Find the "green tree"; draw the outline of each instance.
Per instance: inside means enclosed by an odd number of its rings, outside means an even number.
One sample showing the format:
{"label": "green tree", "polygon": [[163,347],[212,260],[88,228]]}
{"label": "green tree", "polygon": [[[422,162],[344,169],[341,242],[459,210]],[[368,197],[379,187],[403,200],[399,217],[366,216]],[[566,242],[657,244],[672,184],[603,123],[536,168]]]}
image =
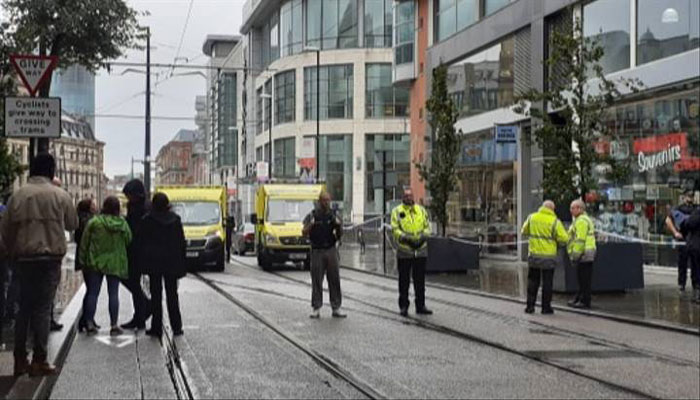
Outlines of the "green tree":
{"label": "green tree", "polygon": [[[126,49],[136,47],[142,35],[137,18],[139,13],[128,6],[124,0],[4,0],[2,4],[11,27],[14,31],[13,36],[18,52],[34,54],[37,49],[40,55],[59,56],[59,68],[75,64],[79,64],[93,71],[99,68],[103,62],[121,57]],[[50,90],[50,76],[45,85],[40,88],[40,97],[48,97]],[[48,150],[48,140],[39,141],[39,150]]]}
{"label": "green tree", "polygon": [[593,172],[594,165],[605,166],[607,178],[616,183],[629,174],[630,168],[627,162],[614,159],[608,154],[600,154],[595,151],[594,143],[603,138],[612,139],[614,135],[606,125],[608,109],[623,96],[619,88],[626,87],[635,93],[641,85],[638,81],[623,79],[615,81],[606,78],[601,62],[605,52],[596,37],[587,37],[583,35],[580,19],[575,18],[572,30],[555,30],[550,37],[550,54],[544,63],[548,71],[547,89],[543,91],[531,89],[517,98],[516,112],[534,118],[531,136],[524,138],[527,144],[532,145],[532,138],[545,154],[542,187],[545,197],[563,204],[583,196],[598,187],[598,179]]}
{"label": "green tree", "polygon": [[[7,24],[0,23],[0,109],[4,109],[4,97],[15,94],[16,88],[16,84],[12,74],[12,67],[9,61],[9,55],[14,47],[14,43],[11,36],[7,32]],[[23,166],[9,151],[5,137],[4,126],[4,113],[0,113],[0,198],[4,197],[10,190],[15,180],[23,171]]]}
{"label": "green tree", "polygon": [[433,135],[431,156],[429,165],[416,163],[419,174],[431,196],[431,200],[428,207],[432,214],[440,225],[442,236],[445,236],[446,228],[448,221],[447,204],[450,194],[457,185],[457,164],[461,146],[462,132],[455,129],[458,116],[458,111],[447,90],[447,66],[441,65],[433,71],[431,95],[427,102],[427,110],[429,114],[429,122]]}

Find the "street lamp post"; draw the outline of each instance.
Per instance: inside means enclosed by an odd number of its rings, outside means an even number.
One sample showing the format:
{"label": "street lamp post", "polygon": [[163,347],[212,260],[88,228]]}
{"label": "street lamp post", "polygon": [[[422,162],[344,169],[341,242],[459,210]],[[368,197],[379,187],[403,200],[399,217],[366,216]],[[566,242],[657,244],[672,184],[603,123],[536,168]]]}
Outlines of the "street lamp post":
{"label": "street lamp post", "polygon": [[305,52],[316,52],[316,120],[316,183],[320,182],[319,181],[320,165],[320,156],[319,158],[320,150],[320,83],[320,48],[307,46],[303,48]]}

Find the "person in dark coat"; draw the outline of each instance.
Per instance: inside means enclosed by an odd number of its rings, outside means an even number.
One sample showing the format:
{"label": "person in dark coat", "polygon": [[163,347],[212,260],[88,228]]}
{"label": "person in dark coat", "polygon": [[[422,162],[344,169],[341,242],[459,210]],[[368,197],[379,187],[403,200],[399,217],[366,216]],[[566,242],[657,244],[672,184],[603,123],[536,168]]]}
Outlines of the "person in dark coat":
{"label": "person in dark coat", "polygon": [[[700,207],[695,209],[691,215],[681,223],[681,230],[683,235],[686,239],[688,254],[692,271],[696,277],[700,277]],[[693,301],[700,304],[700,285],[694,286]]]}
{"label": "person in dark coat", "polygon": [[[74,266],[76,271],[82,271],[84,282],[88,282],[87,273],[80,261],[80,243],[84,231],[90,219],[96,214],[97,210],[95,202],[91,199],[83,199],[78,203],[77,208],[79,223],[78,228],[74,233],[74,240],[76,244],[75,262]],[[78,329],[80,333],[85,330],[87,326],[87,322],[82,314],[78,323]],[[86,292],[83,299],[83,311],[86,307],[88,297]],[[99,330],[99,326],[93,322],[93,323]]]}
{"label": "person in dark coat", "polygon": [[143,273],[149,274],[153,316],[150,329],[146,332],[148,336],[162,337],[162,294],[164,282],[169,317],[172,330],[175,337],[183,334],[181,316],[177,288],[179,279],[186,275],[186,244],[183,227],[180,217],[170,210],[169,198],[163,193],[155,193],[152,202],[152,210],[144,218],[136,237],[137,247],[137,262]]}
{"label": "person in dark coat", "polygon": [[[141,286],[141,271],[139,271],[134,255],[134,247],[138,245],[137,240],[132,241],[127,250],[127,254],[129,262],[129,277],[121,282],[132,294],[134,313],[132,320],[120,326],[124,329],[145,329],[145,323],[151,314],[151,309],[150,300],[145,294]],[[143,183],[137,179],[133,179],[126,183],[122,191],[128,200],[127,207],[127,214],[126,219],[133,236],[136,237],[143,219],[150,207],[146,199],[146,192]]]}

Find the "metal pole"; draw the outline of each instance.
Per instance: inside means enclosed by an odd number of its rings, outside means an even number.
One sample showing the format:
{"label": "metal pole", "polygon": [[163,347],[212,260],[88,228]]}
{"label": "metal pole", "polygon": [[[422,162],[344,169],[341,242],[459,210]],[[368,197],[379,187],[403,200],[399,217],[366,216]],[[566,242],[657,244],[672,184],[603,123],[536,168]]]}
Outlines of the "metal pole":
{"label": "metal pole", "polygon": [[386,148],[382,152],[382,233],[382,245],[383,243],[382,250],[383,258],[382,262],[385,276],[387,272],[386,267]]}
{"label": "metal pole", "polygon": [[320,49],[316,51],[317,58],[316,56],[316,76],[317,74],[316,83],[316,87],[317,91],[316,96],[316,109],[317,113],[316,120],[316,183],[319,183],[320,165],[320,101]]}
{"label": "metal pole", "polygon": [[270,118],[268,122],[269,140],[268,159],[269,157],[268,170],[268,179],[271,183],[272,179],[272,144],[273,146],[272,139],[272,98],[270,95],[269,102],[269,108]]}
{"label": "metal pole", "polygon": [[146,55],[146,105],[145,114],[146,114],[145,121],[145,146],[144,169],[144,184],[146,192],[146,197],[150,199],[151,181],[150,161],[151,145],[151,100],[150,77],[150,27],[146,27],[147,38]]}

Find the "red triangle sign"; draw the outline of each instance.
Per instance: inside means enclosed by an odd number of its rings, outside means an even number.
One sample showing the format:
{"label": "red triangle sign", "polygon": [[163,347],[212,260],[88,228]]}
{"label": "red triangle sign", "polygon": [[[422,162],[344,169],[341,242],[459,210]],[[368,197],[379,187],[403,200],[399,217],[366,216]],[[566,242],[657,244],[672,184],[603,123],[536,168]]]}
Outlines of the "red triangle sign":
{"label": "red triangle sign", "polygon": [[10,55],[10,60],[20,77],[24,85],[29,92],[31,96],[35,95],[37,91],[51,74],[50,74],[57,63],[59,57],[53,56],[21,55]]}

